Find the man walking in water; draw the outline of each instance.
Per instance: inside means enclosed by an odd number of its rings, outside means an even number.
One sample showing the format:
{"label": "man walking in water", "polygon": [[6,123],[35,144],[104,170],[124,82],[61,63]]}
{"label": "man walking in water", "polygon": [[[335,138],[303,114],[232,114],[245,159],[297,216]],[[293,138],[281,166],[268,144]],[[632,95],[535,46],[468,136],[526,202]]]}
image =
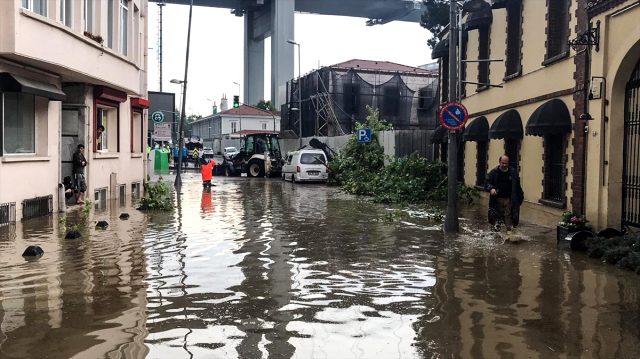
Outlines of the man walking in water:
{"label": "man walking in water", "polygon": [[80,204],[84,203],[84,197],[86,189],[86,181],[84,173],[84,169],[86,165],[86,159],[84,155],[84,150],[85,148],[83,144],[79,144],[77,147],[77,151],[73,154],[72,163],[73,161],[73,175],[75,179],[76,183],[76,188],[78,192],[76,203]]}
{"label": "man walking in water", "polygon": [[506,154],[499,157],[499,165],[489,172],[486,179],[485,188],[490,194],[488,217],[489,222],[493,227],[498,222],[504,222],[507,232],[519,224],[519,209],[524,197],[517,171],[514,167],[509,167],[509,158]]}

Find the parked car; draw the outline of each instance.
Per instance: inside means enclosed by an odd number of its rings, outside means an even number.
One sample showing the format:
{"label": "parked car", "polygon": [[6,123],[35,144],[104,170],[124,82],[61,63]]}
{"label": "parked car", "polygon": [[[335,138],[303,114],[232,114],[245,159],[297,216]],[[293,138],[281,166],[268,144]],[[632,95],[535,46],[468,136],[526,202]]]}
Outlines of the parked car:
{"label": "parked car", "polygon": [[239,153],[238,149],[235,147],[225,147],[223,151],[223,154],[224,158],[228,159],[232,159],[231,158]]}
{"label": "parked car", "polygon": [[204,147],[203,150],[203,157],[206,158],[213,158],[214,153],[212,148],[208,147]]}
{"label": "parked car", "polygon": [[325,182],[328,180],[327,163],[327,159],[325,153],[319,149],[302,149],[300,150],[289,153],[283,166],[282,173],[282,179],[294,182],[302,182],[306,181],[311,182]]}

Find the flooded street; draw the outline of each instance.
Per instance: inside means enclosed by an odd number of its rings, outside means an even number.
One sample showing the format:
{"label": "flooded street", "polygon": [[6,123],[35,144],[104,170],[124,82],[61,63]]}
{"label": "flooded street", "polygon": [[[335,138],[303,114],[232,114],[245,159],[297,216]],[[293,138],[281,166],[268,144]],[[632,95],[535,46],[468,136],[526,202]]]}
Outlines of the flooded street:
{"label": "flooded street", "polygon": [[[296,185],[278,180],[214,179],[218,186],[204,193],[198,175],[187,173],[174,212],[144,214],[132,208],[131,204],[109,203],[106,209],[94,209],[81,239],[67,240],[60,231],[57,216],[32,220],[0,229],[0,358],[472,358],[640,358],[640,276],[555,247],[555,230],[523,225],[524,244],[507,244],[486,231],[483,208],[464,211],[459,236],[445,236],[439,224],[430,221],[425,212],[386,208],[321,185]],[[20,256],[27,245],[40,245],[46,254],[34,262]],[[111,225],[105,230],[94,230],[95,221],[106,220]],[[117,219],[122,211],[131,214],[129,220]]]}

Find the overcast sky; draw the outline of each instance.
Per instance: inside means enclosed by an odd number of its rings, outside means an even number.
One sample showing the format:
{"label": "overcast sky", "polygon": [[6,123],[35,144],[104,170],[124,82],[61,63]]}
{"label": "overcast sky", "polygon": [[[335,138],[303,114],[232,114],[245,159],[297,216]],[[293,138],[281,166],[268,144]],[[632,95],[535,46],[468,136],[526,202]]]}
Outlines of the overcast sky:
{"label": "overcast sky", "polygon": [[[365,26],[366,19],[295,13],[295,41],[301,44],[301,70],[303,74],[312,71],[320,66],[327,66],[353,59],[389,61],[411,66],[417,66],[432,62],[426,41],[432,35],[417,23],[397,22],[369,27]],[[218,104],[224,92],[230,103],[234,94],[238,94],[238,86],[232,82],[243,83],[243,18],[232,15],[229,10],[204,7],[194,7],[193,13],[186,107],[186,114],[211,114],[212,100]],[[166,5],[163,10],[163,92],[176,92],[176,107],[180,105],[180,85],[170,83],[171,78],[183,80],[188,19],[188,6]],[[149,2],[149,66],[148,91],[159,91],[158,42],[158,5]],[[270,43],[268,38],[265,42],[265,98],[270,99]],[[297,52],[295,56],[295,76],[297,76]]]}

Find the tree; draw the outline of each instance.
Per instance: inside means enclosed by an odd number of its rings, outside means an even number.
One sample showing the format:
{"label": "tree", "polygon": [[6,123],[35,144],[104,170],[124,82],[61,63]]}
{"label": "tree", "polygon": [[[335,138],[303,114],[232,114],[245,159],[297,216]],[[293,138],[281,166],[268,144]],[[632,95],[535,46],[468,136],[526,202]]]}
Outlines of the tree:
{"label": "tree", "polygon": [[264,101],[266,100],[260,100],[256,106],[257,107],[264,110],[269,111],[275,111],[275,107],[272,104],[270,100]]}
{"label": "tree", "polygon": [[449,0],[423,0],[423,3],[426,8],[425,12],[421,16],[421,26],[430,31],[434,36],[426,42],[433,49],[439,41],[437,36],[449,23],[449,6],[450,8]]}

